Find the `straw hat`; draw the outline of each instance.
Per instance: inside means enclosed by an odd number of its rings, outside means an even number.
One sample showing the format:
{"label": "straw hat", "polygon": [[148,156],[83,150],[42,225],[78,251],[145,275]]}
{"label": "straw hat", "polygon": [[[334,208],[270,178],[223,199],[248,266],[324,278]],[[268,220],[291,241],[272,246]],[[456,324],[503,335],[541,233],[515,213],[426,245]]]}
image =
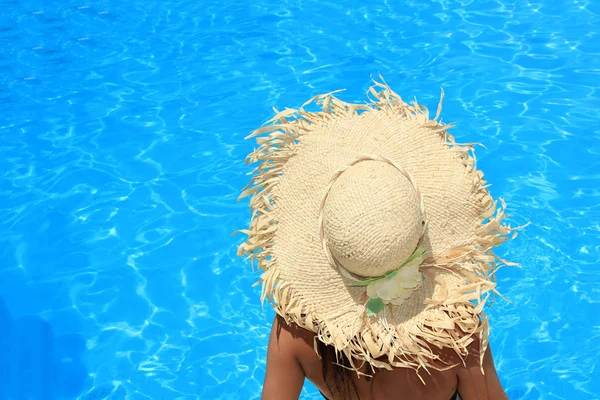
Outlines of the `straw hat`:
{"label": "straw hat", "polygon": [[[375,367],[441,368],[435,348],[452,348],[463,358],[467,353],[467,346],[477,337],[481,340],[482,356],[487,345],[487,321],[482,309],[494,285],[493,272],[503,261],[494,255],[492,248],[516,235],[516,229],[500,224],[504,217],[504,201],[500,206],[490,197],[481,171],[476,169],[472,145],[458,145],[447,131],[449,127],[438,122],[442,101],[433,120],[426,108],[415,103],[407,104],[383,82],[374,82],[368,104],[347,104],[328,94],[316,96],[297,110],[285,109],[248,137],[257,137],[258,148],[247,157],[247,163],[258,163],[251,181],[240,197],[249,196],[252,215],[249,229],[240,231],[249,236],[239,248],[239,253],[257,261],[262,273],[262,300],[267,299],[280,316],[317,334],[318,339],[354,360],[363,360]],[[307,111],[305,107],[317,103],[323,110],[318,112]]]}

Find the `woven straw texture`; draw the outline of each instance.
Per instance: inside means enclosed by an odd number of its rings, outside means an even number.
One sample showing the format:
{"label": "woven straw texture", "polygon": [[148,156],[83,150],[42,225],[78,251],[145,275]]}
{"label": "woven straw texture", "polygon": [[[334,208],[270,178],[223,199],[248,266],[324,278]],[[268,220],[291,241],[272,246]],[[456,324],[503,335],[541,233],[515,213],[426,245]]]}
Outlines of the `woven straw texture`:
{"label": "woven straw texture", "polygon": [[[441,100],[437,115],[431,120],[427,110],[415,102],[407,104],[383,82],[376,82],[369,91],[370,101],[366,104],[347,104],[329,94],[317,96],[299,109],[282,111],[249,137],[256,137],[259,147],[248,156],[247,163],[258,163],[252,180],[240,197],[251,196],[252,218],[249,229],[241,230],[249,236],[239,249],[239,255],[247,255],[261,268],[262,300],[267,299],[282,317],[316,333],[319,339],[347,355],[358,372],[363,361],[379,368],[402,367],[421,369],[450,367],[440,364],[434,347],[452,348],[463,358],[469,345],[477,335],[484,350],[487,345],[487,320],[482,308],[494,287],[493,272],[501,263],[514,265],[498,258],[491,249],[516,235],[516,230],[502,223],[504,203],[500,206],[489,195],[481,171],[476,169],[472,146],[457,145],[444,124],[438,122]],[[329,262],[320,236],[321,216],[327,245],[334,257],[352,272],[365,276],[375,276],[395,268],[413,252],[418,243],[427,250],[420,270],[425,279],[411,297],[399,306],[389,305],[374,317],[365,315],[366,294],[364,287],[356,287]],[[423,202],[423,213],[415,189],[406,177],[378,157],[392,160],[413,177]],[[321,112],[308,112],[303,108],[314,102],[323,107]],[[421,238],[425,214],[428,228]],[[356,163],[364,155],[373,159]]]}
{"label": "woven straw texture", "polygon": [[367,277],[379,276],[398,268],[400,261],[405,260],[412,254],[424,232],[425,222],[425,214],[420,195],[410,175],[403,175],[404,170],[384,161],[375,160],[363,156],[348,168],[340,171],[335,177],[322,203],[322,236],[324,251],[331,253],[330,263],[337,265],[335,261],[339,262],[344,268],[360,276]]}

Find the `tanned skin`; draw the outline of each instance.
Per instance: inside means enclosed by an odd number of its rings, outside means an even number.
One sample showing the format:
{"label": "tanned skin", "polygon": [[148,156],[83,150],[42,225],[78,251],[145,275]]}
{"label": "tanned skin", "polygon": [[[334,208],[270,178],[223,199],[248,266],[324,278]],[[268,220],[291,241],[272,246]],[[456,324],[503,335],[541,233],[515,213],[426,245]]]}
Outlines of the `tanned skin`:
{"label": "tanned skin", "polygon": [[[497,375],[489,346],[484,356],[482,375],[479,360],[479,342],[474,342],[470,347],[466,365],[462,364],[452,349],[439,352],[440,357],[451,365],[460,363],[460,365],[445,371],[430,370],[430,374],[424,371],[420,372],[425,384],[421,382],[414,370],[405,368],[395,368],[391,370],[378,369],[374,378],[369,382],[363,377],[359,379],[356,373],[349,374],[357,389],[361,400],[399,400],[403,399],[420,400],[449,400],[457,389],[463,400],[508,400]],[[315,334],[293,324],[289,325],[278,315],[273,322],[268,348],[266,374],[262,396],[262,400],[298,400],[305,378],[312,382],[329,399],[334,399],[323,377],[321,360],[314,351]]]}

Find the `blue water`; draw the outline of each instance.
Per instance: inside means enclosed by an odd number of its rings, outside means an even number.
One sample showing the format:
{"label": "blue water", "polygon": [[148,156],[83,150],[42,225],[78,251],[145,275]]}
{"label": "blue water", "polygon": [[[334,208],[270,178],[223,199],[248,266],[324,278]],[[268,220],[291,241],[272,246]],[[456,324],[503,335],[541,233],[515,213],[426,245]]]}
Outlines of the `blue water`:
{"label": "blue water", "polygon": [[[478,148],[478,164],[485,172],[493,194],[507,199],[512,225],[533,222],[515,242],[503,247],[499,254],[524,266],[499,271],[499,290],[514,303],[496,302],[489,312],[492,325],[491,342],[500,378],[511,399],[598,399],[599,395],[600,303],[600,4],[597,0],[403,1],[234,1],[0,0],[0,399],[258,399],[264,374],[267,337],[273,311],[262,310],[254,283],[259,278],[234,252],[243,238],[230,233],[248,224],[249,205],[235,200],[248,179],[242,160],[255,144],[242,139],[272,115],[272,108],[296,107],[315,94],[346,88],[341,99],[362,102],[372,74],[381,73],[397,92],[435,109],[441,85],[446,91],[443,121],[454,121],[458,141],[481,141],[488,149]],[[315,389],[307,383],[302,399],[318,399]]]}

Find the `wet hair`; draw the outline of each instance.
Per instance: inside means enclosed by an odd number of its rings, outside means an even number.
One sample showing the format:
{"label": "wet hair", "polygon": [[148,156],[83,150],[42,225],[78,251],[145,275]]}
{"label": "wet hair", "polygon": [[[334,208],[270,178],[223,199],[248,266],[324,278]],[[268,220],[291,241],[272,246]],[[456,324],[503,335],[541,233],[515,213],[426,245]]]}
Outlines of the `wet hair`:
{"label": "wet hair", "polygon": [[[341,399],[345,400],[354,398],[360,400],[360,396],[356,386],[350,375],[354,372],[342,366],[350,367],[350,363],[347,357],[343,353],[336,359],[335,349],[331,346],[326,345],[319,340],[317,345],[319,354],[321,355],[322,373],[323,378],[329,390],[332,394],[334,400]],[[336,364],[341,364],[341,366]]]}

